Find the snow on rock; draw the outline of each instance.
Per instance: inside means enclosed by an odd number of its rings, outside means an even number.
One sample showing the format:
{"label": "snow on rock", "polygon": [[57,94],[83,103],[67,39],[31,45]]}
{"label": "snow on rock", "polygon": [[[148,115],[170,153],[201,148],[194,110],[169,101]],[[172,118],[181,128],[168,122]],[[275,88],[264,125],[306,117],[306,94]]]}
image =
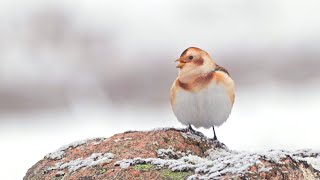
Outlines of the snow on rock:
{"label": "snow on rock", "polygon": [[206,152],[207,156],[205,157],[201,157],[189,154],[176,159],[169,158],[168,154],[178,154],[180,153],[174,152],[172,148],[167,149],[158,149],[157,151],[159,158],[138,158],[121,160],[116,162],[114,165],[127,168],[137,164],[151,164],[161,168],[167,168],[173,171],[193,171],[194,174],[188,178],[189,180],[194,179],[213,179],[225,174],[244,174],[249,172],[250,168],[254,166],[258,167],[258,172],[269,172],[273,167],[265,167],[260,159],[266,160],[274,163],[281,164],[283,159],[289,156],[298,161],[306,161],[315,169],[319,170],[320,160],[319,153],[312,152],[309,150],[302,150],[290,152],[291,151],[278,150],[274,150],[258,153],[232,151],[228,149],[210,149]]}
{"label": "snow on rock", "polygon": [[121,139],[123,138],[117,138],[119,139],[115,139],[114,142],[116,142],[116,143],[121,141],[125,141],[133,139],[131,138],[125,138]]}
{"label": "snow on rock", "polygon": [[317,152],[313,150],[309,149],[305,149],[303,150],[295,151],[295,152],[291,154],[292,158],[296,160],[297,161],[305,161],[309,164],[314,168],[319,171],[320,171],[320,152]]}
{"label": "snow on rock", "polygon": [[168,146],[170,147],[166,149],[158,149],[156,150],[158,157],[162,158],[163,159],[177,159],[187,155],[191,154],[191,151],[189,150],[186,151],[188,152],[174,151],[174,148],[172,146]]}
{"label": "snow on rock", "polygon": [[89,167],[94,166],[101,163],[110,162],[114,157],[115,156],[111,153],[103,153],[105,154],[99,153],[93,153],[88,157],[84,159],[82,158],[75,159],[68,162],[63,162],[65,163],[60,162],[56,163],[54,167],[50,167],[46,170],[48,171],[55,170],[62,170],[66,168],[70,171],[68,172],[73,172],[81,168],[85,167]]}
{"label": "snow on rock", "polygon": [[56,160],[62,159],[64,155],[64,149],[58,149],[57,151],[50,153],[45,156],[45,158]]}
{"label": "snow on rock", "polygon": [[106,139],[107,138],[93,138],[89,139],[83,140],[73,142],[73,143],[68,144],[61,147],[57,150],[54,152],[50,153],[45,156],[45,158],[55,160],[59,160],[63,158],[66,150],[69,148],[75,148],[81,145],[85,144],[90,141],[95,141],[92,143],[98,144],[102,141]]}
{"label": "snow on rock", "polygon": [[307,161],[308,165],[309,164],[314,168],[319,171],[320,171],[320,157],[315,158],[313,157],[306,157],[300,160],[305,161]]}

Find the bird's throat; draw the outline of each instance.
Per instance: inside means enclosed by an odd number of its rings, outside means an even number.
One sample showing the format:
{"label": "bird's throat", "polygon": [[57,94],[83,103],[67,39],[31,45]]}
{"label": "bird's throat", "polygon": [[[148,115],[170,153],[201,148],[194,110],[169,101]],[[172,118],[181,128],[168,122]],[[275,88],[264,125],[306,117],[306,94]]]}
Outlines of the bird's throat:
{"label": "bird's throat", "polygon": [[213,71],[208,73],[203,74],[199,74],[199,75],[187,78],[185,76],[185,79],[180,79],[179,77],[178,82],[179,83],[178,85],[183,89],[190,91],[197,91],[204,88],[208,86],[208,85],[212,79],[214,73]]}

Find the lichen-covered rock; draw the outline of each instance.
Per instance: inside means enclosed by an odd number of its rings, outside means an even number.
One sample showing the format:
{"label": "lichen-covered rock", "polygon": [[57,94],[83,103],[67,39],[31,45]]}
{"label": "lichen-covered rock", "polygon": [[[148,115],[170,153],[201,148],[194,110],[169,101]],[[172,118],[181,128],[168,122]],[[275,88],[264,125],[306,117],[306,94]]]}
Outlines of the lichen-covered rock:
{"label": "lichen-covered rock", "polygon": [[162,129],[144,132],[128,132],[115,135],[109,138],[98,138],[79,141],[62,147],[55,152],[50,153],[28,170],[24,180],[53,179],[84,179],[88,180],[93,179],[244,179],[320,179],[320,153],[309,150],[301,150],[292,152],[280,150],[275,150],[257,153],[241,152],[229,150],[224,144],[210,140],[200,133],[195,134],[186,130],[168,129]]}

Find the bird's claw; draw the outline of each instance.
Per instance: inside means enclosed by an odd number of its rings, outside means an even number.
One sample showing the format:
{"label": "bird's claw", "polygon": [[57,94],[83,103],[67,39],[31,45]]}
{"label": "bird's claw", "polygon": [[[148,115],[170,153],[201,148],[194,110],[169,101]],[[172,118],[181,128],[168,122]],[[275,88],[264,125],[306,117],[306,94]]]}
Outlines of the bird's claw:
{"label": "bird's claw", "polygon": [[197,131],[193,129],[191,125],[190,125],[183,131],[187,132],[191,132],[189,133],[194,134],[198,136],[203,137],[204,135],[200,132]]}
{"label": "bird's claw", "polygon": [[226,145],[218,140],[213,138],[214,139],[210,139],[210,141],[211,141],[214,148],[224,149],[228,149]]}

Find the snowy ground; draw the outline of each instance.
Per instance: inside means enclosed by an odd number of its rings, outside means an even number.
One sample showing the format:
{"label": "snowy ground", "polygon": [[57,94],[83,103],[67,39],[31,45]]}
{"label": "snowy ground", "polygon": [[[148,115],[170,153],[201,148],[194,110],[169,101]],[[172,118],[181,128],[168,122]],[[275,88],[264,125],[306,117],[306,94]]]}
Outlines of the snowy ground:
{"label": "snowy ground", "polygon": [[[95,137],[108,137],[116,133],[120,133],[129,130],[148,130],[161,127],[184,127],[176,121],[170,109],[169,105],[155,109],[148,109],[148,107],[123,107],[123,109],[116,109],[111,106],[103,104],[88,103],[75,103],[72,107],[72,111],[50,112],[39,114],[32,114],[20,116],[0,116],[0,118],[6,118],[7,123],[1,124],[0,131],[0,140],[1,144],[0,155],[1,162],[0,167],[1,170],[0,179],[21,179],[29,167],[44,157],[47,153],[52,152],[60,147],[73,141]],[[242,90],[238,92],[235,106],[231,116],[227,123],[217,129],[218,138],[230,148],[235,150],[258,151],[272,149],[282,149],[293,150],[310,148],[314,150],[320,150],[320,133],[318,129],[320,124],[319,104],[320,100],[319,88],[309,86],[310,92],[305,92],[305,89],[296,89],[293,91],[277,89],[275,85],[273,88],[268,87],[260,87],[249,92]],[[211,130],[198,129],[208,136],[212,136]]]}

